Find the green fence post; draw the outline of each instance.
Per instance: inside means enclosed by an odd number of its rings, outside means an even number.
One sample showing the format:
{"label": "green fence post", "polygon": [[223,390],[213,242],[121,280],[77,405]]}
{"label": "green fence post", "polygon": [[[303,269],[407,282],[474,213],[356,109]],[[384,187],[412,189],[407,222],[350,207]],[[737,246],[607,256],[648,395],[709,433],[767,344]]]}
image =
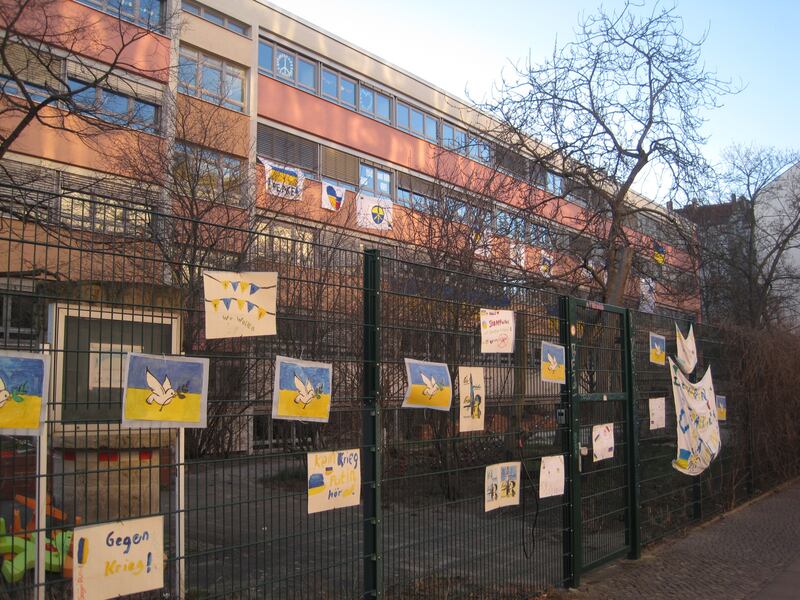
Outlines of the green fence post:
{"label": "green fence post", "polygon": [[640,429],[637,401],[634,352],[634,337],[635,327],[632,310],[626,310],[624,315],[625,357],[626,384],[627,392],[628,453],[627,458],[629,468],[628,473],[629,487],[629,518],[630,544],[629,559],[639,559],[641,555],[640,485],[641,476],[640,469],[639,437]]}
{"label": "green fence post", "polygon": [[564,412],[564,425],[562,429],[562,449],[566,456],[566,475],[570,484],[566,488],[563,509],[563,566],[565,583],[571,587],[577,587],[580,583],[580,578],[582,567],[581,510],[580,489],[580,417],[577,402],[577,383],[574,365],[576,350],[575,338],[577,315],[574,299],[564,295],[560,299],[561,341],[565,348],[565,354],[567,378],[567,385],[561,387],[561,408]]}
{"label": "green fence post", "polygon": [[364,527],[364,598],[381,598],[383,590],[382,579],[382,543],[381,470],[380,381],[379,377],[380,359],[379,345],[380,325],[380,252],[376,250],[366,250],[364,257],[364,351],[363,382],[364,404],[362,410],[363,475],[368,483],[364,487],[363,509]]}

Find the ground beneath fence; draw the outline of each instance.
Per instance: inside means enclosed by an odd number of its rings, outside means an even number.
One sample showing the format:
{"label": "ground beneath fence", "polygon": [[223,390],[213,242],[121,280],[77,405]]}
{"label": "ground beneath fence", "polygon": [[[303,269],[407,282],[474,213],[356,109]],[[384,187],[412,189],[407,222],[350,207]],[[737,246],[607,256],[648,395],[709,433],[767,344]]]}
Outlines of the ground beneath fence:
{"label": "ground beneath fence", "polygon": [[800,557],[800,479],[795,481],[701,527],[688,530],[684,537],[668,540],[646,550],[639,561],[622,560],[585,575],[578,590],[549,592],[539,597],[550,599],[625,600],[687,598],[719,599],[766,598],[771,596],[771,583],[779,580],[784,584],[787,578],[796,578],[796,589],[800,591],[800,571],[792,567]]}

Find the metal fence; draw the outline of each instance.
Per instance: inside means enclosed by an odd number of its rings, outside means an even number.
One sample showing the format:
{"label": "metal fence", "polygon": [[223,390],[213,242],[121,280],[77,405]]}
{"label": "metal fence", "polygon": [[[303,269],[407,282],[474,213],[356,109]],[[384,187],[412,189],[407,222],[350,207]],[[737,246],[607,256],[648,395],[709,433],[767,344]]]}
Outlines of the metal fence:
{"label": "metal fence", "polygon": [[[736,410],[742,395],[717,329],[695,324],[699,353],[698,374],[712,364],[717,392],[727,394],[729,415],[722,428],[722,454],[700,478],[686,477],[670,467],[676,448],[668,371],[648,362],[648,331],[663,333],[673,356],[675,320],[563,297],[495,277],[457,273],[358,248],[350,239],[328,235],[326,243],[294,240],[210,222],[199,222],[97,198],[70,204],[68,212],[5,193],[0,221],[0,281],[2,348],[46,352],[52,358],[50,401],[43,437],[0,436],[1,598],[71,597],[71,533],[76,526],[153,515],[165,516],[166,589],[141,597],[230,598],[528,598],[536,591],[578,582],[582,571],[621,555],[638,556],[642,545],[726,510],[755,492],[746,416]],[[210,358],[208,428],[199,430],[126,429],[120,423],[123,358],[128,351]],[[203,269],[278,272],[277,336],[208,341],[204,336]],[[457,395],[449,412],[401,408],[406,382],[404,358],[448,363],[454,382],[459,366],[483,367],[486,381],[485,430],[459,434]],[[327,424],[272,420],[271,407],[276,354],[334,364],[331,418]],[[362,456],[362,500],[359,506],[307,515],[306,452],[359,448]],[[523,462],[521,505],[484,513],[484,471],[487,465],[511,460]],[[479,308],[507,308],[516,312],[516,350],[508,355],[480,353]],[[540,457],[563,454],[567,466],[565,495],[537,500]],[[541,341],[567,345],[568,385],[540,381]],[[616,444],[614,459],[595,463],[580,451],[591,446],[591,427],[613,422]],[[667,429],[649,430],[648,398],[667,397]]]}

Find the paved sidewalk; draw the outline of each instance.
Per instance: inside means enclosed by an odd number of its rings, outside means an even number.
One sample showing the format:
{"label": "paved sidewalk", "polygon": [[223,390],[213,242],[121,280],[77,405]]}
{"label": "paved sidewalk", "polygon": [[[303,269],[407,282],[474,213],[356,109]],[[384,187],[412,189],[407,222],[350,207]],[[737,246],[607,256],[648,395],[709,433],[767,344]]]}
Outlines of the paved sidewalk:
{"label": "paved sidewalk", "polygon": [[684,537],[666,541],[644,552],[641,561],[622,560],[584,575],[580,589],[547,593],[544,597],[549,599],[626,600],[681,598],[724,599],[752,598],[775,600],[800,598],[800,479],[785,486],[701,527],[688,530]]}

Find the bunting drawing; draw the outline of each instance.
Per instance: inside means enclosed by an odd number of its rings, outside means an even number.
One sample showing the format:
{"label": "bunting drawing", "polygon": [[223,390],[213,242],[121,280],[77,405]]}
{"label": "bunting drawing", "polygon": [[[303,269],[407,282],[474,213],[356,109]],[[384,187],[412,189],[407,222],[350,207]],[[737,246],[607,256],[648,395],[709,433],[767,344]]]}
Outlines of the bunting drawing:
{"label": "bunting drawing", "polygon": [[271,272],[243,272],[205,271],[203,275],[204,281],[206,339],[271,335],[276,335],[276,307],[277,273]]}

